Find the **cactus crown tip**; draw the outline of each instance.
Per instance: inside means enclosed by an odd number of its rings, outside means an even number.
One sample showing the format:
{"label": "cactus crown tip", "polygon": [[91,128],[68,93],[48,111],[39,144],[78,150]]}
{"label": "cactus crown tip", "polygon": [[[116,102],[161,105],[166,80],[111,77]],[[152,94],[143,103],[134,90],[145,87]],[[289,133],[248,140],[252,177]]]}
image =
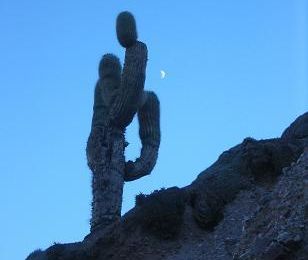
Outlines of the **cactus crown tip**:
{"label": "cactus crown tip", "polygon": [[122,16],[128,17],[126,16],[134,17],[132,13],[126,10],[121,12],[120,12],[118,16],[118,18]]}
{"label": "cactus crown tip", "polygon": [[134,17],[133,14],[128,11],[122,11],[118,16],[116,22],[116,29],[117,35],[119,42],[122,46],[126,48],[130,47],[135,44],[137,40],[138,34],[137,36],[136,22]]}
{"label": "cactus crown tip", "polygon": [[120,73],[121,71],[121,64],[119,58],[115,55],[110,53],[106,53],[108,54],[103,55],[100,61],[99,66],[99,73],[100,77],[103,77],[107,75],[108,74],[112,74],[116,75]]}

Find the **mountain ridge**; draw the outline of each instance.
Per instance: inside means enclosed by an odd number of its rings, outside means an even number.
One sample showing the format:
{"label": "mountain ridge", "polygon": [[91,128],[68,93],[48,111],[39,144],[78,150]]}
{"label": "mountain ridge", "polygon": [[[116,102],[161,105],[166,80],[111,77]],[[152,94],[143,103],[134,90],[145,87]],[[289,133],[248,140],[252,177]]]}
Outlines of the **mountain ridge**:
{"label": "mountain ridge", "polygon": [[136,197],[136,206],[122,217],[120,221],[115,223],[104,229],[90,233],[82,242],[66,244],[55,244],[44,251],[36,250],[27,257],[28,260],[43,259],[61,260],[78,259],[261,259],[304,259],[308,253],[308,234],[307,229],[308,207],[308,196],[307,192],[308,182],[308,112],[296,119],[283,133],[280,138],[261,140],[247,138],[240,144],[222,153],[216,162],[204,171],[189,185],[183,188],[173,187],[156,191],[149,195],[140,195]]}

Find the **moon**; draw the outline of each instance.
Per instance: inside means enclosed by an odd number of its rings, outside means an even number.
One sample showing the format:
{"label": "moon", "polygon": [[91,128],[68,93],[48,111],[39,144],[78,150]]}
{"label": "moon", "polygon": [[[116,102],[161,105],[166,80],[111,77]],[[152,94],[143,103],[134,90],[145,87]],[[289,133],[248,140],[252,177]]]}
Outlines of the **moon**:
{"label": "moon", "polygon": [[162,79],[164,79],[166,75],[166,72],[164,70],[160,70],[161,78]]}

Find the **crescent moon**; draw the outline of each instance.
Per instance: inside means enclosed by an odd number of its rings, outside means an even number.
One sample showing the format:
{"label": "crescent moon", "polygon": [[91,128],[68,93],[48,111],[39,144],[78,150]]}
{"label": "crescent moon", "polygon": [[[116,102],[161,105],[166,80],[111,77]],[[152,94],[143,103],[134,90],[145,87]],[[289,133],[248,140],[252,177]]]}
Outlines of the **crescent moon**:
{"label": "crescent moon", "polygon": [[166,75],[166,72],[162,70],[160,70],[161,78],[162,79],[164,79]]}

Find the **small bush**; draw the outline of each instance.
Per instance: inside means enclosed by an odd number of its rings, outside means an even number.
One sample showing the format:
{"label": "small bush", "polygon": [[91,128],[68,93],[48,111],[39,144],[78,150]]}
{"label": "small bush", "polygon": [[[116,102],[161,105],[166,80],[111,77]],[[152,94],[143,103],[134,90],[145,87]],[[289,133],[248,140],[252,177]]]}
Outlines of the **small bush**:
{"label": "small bush", "polygon": [[185,196],[183,191],[177,187],[173,187],[168,189],[155,190],[154,192],[149,195],[140,194],[136,196],[136,206],[139,207],[140,215],[139,220],[144,231],[148,232],[160,238],[168,239],[176,236],[180,231],[182,225],[183,219],[183,215],[185,208]]}
{"label": "small bush", "polygon": [[54,243],[54,245],[50,247],[46,250],[46,254],[48,258],[49,259],[56,260],[60,260],[62,255],[63,255],[65,250],[65,246],[59,243]]}

